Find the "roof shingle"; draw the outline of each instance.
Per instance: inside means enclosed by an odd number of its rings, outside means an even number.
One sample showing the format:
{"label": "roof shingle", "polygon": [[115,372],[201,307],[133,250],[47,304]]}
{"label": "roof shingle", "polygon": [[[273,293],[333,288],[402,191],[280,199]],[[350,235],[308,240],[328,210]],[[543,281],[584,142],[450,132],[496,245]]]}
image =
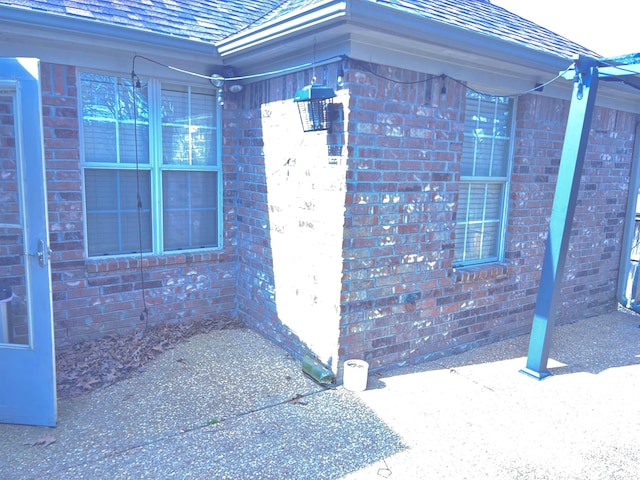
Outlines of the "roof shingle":
{"label": "roof shingle", "polygon": [[595,53],[578,44],[486,0],[368,0],[374,3],[381,4],[435,21],[468,30],[473,30],[479,33],[506,41],[525,45],[533,49],[569,58],[578,53],[595,55]]}
{"label": "roof shingle", "polygon": [[[111,24],[214,44],[235,33],[327,0],[101,0],[0,0],[0,5],[84,19],[105,24]],[[568,58],[577,53],[596,55],[587,49],[530,21],[516,15],[486,0],[364,0],[395,10],[509,42],[520,44],[536,50]]]}
{"label": "roof shingle", "polygon": [[281,4],[283,0],[265,0],[253,1],[231,0],[217,1],[195,0],[52,0],[0,0],[0,5],[96,21],[96,22],[140,29],[146,31],[205,42],[214,43],[250,25]]}

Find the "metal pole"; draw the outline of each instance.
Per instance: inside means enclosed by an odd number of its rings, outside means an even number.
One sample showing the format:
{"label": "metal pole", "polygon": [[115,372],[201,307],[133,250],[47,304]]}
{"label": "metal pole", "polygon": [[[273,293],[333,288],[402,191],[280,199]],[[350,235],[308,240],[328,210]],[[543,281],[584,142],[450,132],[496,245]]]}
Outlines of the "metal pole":
{"label": "metal pole", "polygon": [[598,70],[594,59],[580,56],[576,62],[576,75],[559,169],[550,222],[535,312],[532,327],[526,368],[522,372],[535,378],[542,379],[550,375],[547,365],[552,334],[555,324],[565,263],[588,139],[598,84]]}

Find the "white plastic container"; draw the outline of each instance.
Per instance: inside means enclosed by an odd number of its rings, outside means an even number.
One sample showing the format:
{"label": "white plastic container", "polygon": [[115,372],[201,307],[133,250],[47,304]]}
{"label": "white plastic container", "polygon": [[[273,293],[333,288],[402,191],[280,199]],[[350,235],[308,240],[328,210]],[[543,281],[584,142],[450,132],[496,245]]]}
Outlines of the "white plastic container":
{"label": "white plastic container", "polygon": [[369,363],[365,361],[356,359],[349,359],[344,362],[343,383],[344,388],[351,391],[357,392],[366,390],[367,384]]}

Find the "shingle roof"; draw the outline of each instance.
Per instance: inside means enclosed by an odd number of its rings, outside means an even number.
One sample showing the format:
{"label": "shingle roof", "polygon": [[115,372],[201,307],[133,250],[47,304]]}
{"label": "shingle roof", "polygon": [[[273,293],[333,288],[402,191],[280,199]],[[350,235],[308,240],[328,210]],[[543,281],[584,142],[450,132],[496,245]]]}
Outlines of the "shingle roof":
{"label": "shingle roof", "polygon": [[[0,0],[0,5],[80,18],[210,43],[215,43],[244,29],[262,24],[270,20],[326,0],[90,0]],[[595,54],[587,49],[544,28],[485,0],[364,0],[402,12],[510,42],[522,44],[533,49],[569,58],[576,53]]]}
{"label": "shingle roof", "polygon": [[373,3],[385,5],[399,10],[403,10],[429,19],[494,37],[511,42],[523,44],[531,48],[565,57],[569,57],[578,53],[595,55],[595,53],[578,44],[486,0],[369,0]]}
{"label": "shingle roof", "polygon": [[13,7],[84,19],[106,24],[111,24],[205,42],[214,43],[248,26],[282,3],[282,0],[224,0],[220,1],[196,0],[0,0],[0,4]]}

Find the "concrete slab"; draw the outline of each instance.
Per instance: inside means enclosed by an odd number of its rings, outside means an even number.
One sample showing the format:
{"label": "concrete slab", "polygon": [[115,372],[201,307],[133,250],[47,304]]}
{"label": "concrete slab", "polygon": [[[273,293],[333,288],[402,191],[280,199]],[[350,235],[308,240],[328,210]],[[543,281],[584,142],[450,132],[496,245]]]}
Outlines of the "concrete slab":
{"label": "concrete slab", "polygon": [[[301,363],[251,330],[226,330],[198,336],[161,355],[142,375],[75,399],[59,401],[59,425],[54,429],[0,424],[0,479],[132,478],[265,479],[371,479],[376,478],[423,479],[640,479],[640,317],[616,312],[556,328],[550,364],[553,375],[541,382],[518,372],[525,364],[529,336],[519,337],[440,360],[371,375],[367,391],[356,393],[342,389],[326,390],[301,373]],[[47,446],[33,444],[47,438],[55,441]]]}
{"label": "concrete slab", "polygon": [[525,366],[529,336],[523,336],[422,365],[388,371],[378,379],[375,386],[360,394],[360,398],[393,430],[399,433],[408,448],[388,458],[342,478],[349,479],[374,478],[379,468],[388,468],[396,478],[473,479],[625,479],[640,478],[640,321],[637,316],[614,313],[556,328],[549,366],[553,375],[541,381],[518,372]]}

